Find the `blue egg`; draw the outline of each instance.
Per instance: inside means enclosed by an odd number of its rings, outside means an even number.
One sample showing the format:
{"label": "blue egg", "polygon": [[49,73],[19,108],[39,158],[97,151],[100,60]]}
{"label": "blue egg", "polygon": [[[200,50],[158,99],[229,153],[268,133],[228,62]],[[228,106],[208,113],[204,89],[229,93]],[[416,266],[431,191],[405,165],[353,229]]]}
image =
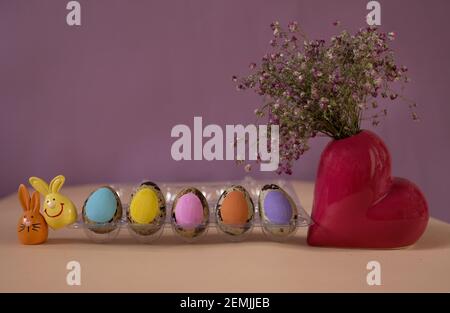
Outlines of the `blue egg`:
{"label": "blue egg", "polygon": [[102,187],[93,192],[86,202],[84,212],[87,218],[92,221],[98,223],[104,223],[108,222],[112,220],[117,210],[117,202],[116,197],[112,191],[108,188]]}

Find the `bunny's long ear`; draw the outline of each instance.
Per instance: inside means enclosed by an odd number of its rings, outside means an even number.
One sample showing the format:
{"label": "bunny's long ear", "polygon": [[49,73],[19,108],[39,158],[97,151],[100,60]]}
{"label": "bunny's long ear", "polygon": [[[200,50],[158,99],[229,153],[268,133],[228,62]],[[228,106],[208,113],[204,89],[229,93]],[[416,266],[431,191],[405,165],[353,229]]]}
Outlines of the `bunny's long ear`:
{"label": "bunny's long ear", "polygon": [[34,212],[39,212],[40,208],[40,197],[39,193],[35,191],[35,192],[32,193],[31,200],[30,204],[29,209]]}
{"label": "bunny's long ear", "polygon": [[28,191],[24,184],[20,184],[18,191],[19,200],[22,206],[24,211],[28,211],[30,208],[30,196]]}
{"label": "bunny's long ear", "polygon": [[48,194],[49,192],[49,187],[47,183],[43,180],[37,177],[30,177],[29,180],[29,182],[34,189],[44,196]]}
{"label": "bunny's long ear", "polygon": [[49,188],[52,193],[58,193],[59,191],[62,187],[65,181],[65,177],[63,175],[59,175],[52,179],[52,180],[50,183]]}

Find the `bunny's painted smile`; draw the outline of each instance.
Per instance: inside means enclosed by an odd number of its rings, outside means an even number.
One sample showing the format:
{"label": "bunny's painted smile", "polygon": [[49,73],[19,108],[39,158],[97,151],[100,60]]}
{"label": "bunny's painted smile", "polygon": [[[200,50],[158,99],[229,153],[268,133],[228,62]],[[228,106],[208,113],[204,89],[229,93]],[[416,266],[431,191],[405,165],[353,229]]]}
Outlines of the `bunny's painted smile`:
{"label": "bunny's painted smile", "polygon": [[61,215],[63,211],[64,207],[64,203],[60,203],[61,207],[61,210],[55,215],[50,215],[47,213],[47,209],[44,210],[44,212],[47,216],[51,218],[55,218]]}
{"label": "bunny's painted smile", "polygon": [[59,192],[65,181],[65,177],[62,175],[58,175],[51,180],[50,184],[48,184],[43,180],[37,177],[30,177],[29,181],[33,188],[41,194],[44,198],[45,204],[44,202],[43,214],[49,227],[55,230],[76,222],[77,218],[77,209],[71,200]]}

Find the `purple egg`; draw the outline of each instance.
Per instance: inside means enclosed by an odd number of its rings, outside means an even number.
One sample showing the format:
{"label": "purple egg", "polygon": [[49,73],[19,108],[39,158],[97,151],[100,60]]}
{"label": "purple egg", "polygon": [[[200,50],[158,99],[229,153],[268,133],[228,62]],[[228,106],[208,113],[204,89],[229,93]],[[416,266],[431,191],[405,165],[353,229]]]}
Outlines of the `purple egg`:
{"label": "purple egg", "polygon": [[284,194],[283,192],[276,190],[268,191],[264,199],[263,208],[265,214],[268,219],[271,223],[281,225],[290,223],[292,216],[292,208],[290,202]]}
{"label": "purple egg", "polygon": [[177,224],[183,227],[195,227],[203,223],[203,208],[202,203],[196,195],[192,193],[187,193],[179,198],[176,205],[175,210],[175,217]]}

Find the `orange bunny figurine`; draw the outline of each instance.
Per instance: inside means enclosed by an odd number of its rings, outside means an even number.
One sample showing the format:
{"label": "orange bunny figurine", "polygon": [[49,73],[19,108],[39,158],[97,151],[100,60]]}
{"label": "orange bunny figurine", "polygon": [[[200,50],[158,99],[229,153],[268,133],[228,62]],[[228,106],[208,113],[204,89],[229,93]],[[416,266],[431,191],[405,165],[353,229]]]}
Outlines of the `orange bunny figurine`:
{"label": "orange bunny figurine", "polygon": [[18,193],[19,199],[24,211],[23,215],[19,219],[17,230],[19,239],[22,244],[29,245],[40,244],[46,242],[48,235],[48,227],[46,221],[39,211],[40,211],[40,197],[38,192],[33,192],[31,199],[26,186],[22,184],[19,186]]}

